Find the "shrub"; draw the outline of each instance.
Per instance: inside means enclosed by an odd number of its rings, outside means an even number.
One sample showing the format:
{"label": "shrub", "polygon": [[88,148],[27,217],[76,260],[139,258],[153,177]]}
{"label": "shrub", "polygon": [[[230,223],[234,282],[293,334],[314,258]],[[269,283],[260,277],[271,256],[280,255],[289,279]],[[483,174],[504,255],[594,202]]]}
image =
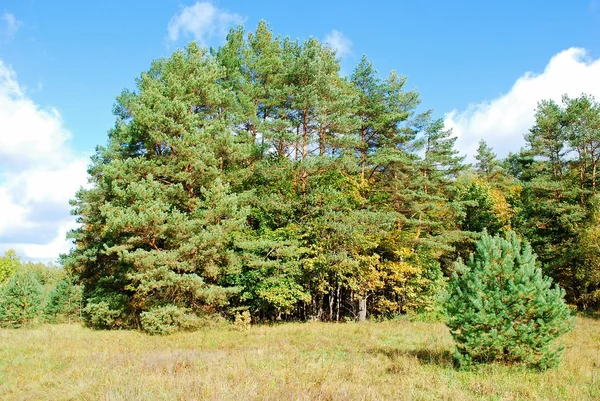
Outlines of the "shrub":
{"label": "shrub", "polygon": [[146,312],[142,312],[140,316],[143,331],[155,335],[168,335],[183,330],[192,330],[199,327],[201,323],[199,318],[194,314],[190,312],[187,308],[182,308],[172,305],[155,307]]}
{"label": "shrub", "polygon": [[5,327],[17,328],[31,323],[37,316],[42,300],[42,289],[40,284],[33,275],[27,272],[17,271],[0,290],[0,326]]}
{"label": "shrub", "polygon": [[118,321],[122,314],[122,310],[112,308],[108,302],[104,301],[102,301],[95,303],[89,303],[83,310],[86,316],[87,323],[92,327],[100,329],[110,329],[119,327]]}
{"label": "shrub", "polygon": [[564,301],[564,291],[557,286],[551,287],[551,279],[543,276],[541,270],[535,266],[535,257],[528,243],[522,244],[514,232],[507,232],[505,239],[499,236],[491,237],[486,232],[476,244],[476,255],[471,255],[465,266],[459,258],[456,271],[449,284],[446,306],[447,324],[456,343],[455,361],[462,366],[467,366],[475,362],[497,362],[510,364],[517,363],[541,369],[555,366],[559,361],[563,347],[553,344],[557,338],[571,329],[572,323],[569,309]]}
{"label": "shrub", "polygon": [[251,323],[251,316],[250,312],[246,310],[247,311],[239,312],[235,315],[234,325],[237,329],[242,331],[246,330],[250,327]]}
{"label": "shrub", "polygon": [[96,292],[93,297],[87,299],[87,303],[83,310],[83,320],[90,326],[99,329],[109,329],[130,327],[130,323],[127,319],[127,313],[128,297],[124,294],[118,294],[111,292]]}

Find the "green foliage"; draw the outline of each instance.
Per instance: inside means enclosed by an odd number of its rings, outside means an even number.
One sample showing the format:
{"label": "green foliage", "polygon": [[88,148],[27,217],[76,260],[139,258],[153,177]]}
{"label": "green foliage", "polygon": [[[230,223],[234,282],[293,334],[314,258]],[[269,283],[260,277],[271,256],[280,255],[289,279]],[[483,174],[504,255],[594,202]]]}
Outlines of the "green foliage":
{"label": "green foliage", "polygon": [[183,330],[190,330],[198,328],[201,320],[188,309],[179,307],[172,305],[164,305],[166,306],[155,307],[141,314],[140,319],[142,330],[149,334],[156,335],[168,335]]}
{"label": "green foliage", "polygon": [[342,320],[347,317],[387,316],[417,310],[430,310],[443,283],[439,259],[448,255],[465,234],[456,221],[461,212],[454,199],[458,178],[465,168],[451,132],[444,129],[443,121],[431,119],[432,112],[416,113],[421,101],[417,92],[406,88],[408,79],[393,72],[381,79],[367,58],[361,60],[348,80],[340,76],[340,66],[334,51],[314,38],[303,41],[277,38],[262,21],[254,32],[245,33],[242,28],[231,30],[223,47],[209,51],[193,43],[166,58],[157,60],[137,79],[135,91],[124,90],[115,105],[116,124],[109,134],[107,146],[98,148],[89,170],[91,187],[81,190],[71,204],[82,225],[70,234],[77,246],[62,259],[66,268],[83,287],[84,321],[95,327],[146,327],[149,332],[168,332],[185,327],[177,322],[183,316],[210,316],[248,310],[256,320],[297,319]]}
{"label": "green foliage", "polygon": [[575,300],[585,311],[589,308],[600,309],[600,196],[596,195],[590,199],[590,216],[584,227],[578,235],[577,249],[580,255],[578,259],[580,262],[575,265],[574,274],[578,284],[578,291]]}
{"label": "green foliage", "polygon": [[480,140],[479,144],[475,158],[477,161],[475,166],[478,173],[479,174],[488,178],[492,178],[501,171],[500,161],[497,160],[496,155],[493,150],[484,140]]}
{"label": "green foliage", "polygon": [[82,305],[82,287],[74,284],[74,280],[70,275],[60,280],[53,289],[49,292],[44,310],[44,314],[50,322],[65,321],[70,322],[74,319],[79,319],[82,313],[81,307]]}
{"label": "green foliage", "polygon": [[571,329],[572,323],[569,309],[564,301],[564,291],[556,285],[552,288],[552,279],[542,276],[542,271],[535,266],[535,257],[527,241],[523,245],[514,232],[508,232],[505,238],[498,236],[492,237],[485,232],[476,245],[476,254],[471,256],[465,265],[460,259],[448,288],[448,298],[446,302],[447,324],[456,343],[455,360],[464,367],[476,362],[520,363],[541,370],[558,365],[562,348],[554,343],[557,338]]}
{"label": "green foliage", "polygon": [[130,325],[128,319],[131,316],[128,313],[128,298],[125,294],[121,294],[113,292],[105,292],[99,289],[93,296],[87,299],[87,303],[83,310],[83,320],[92,327],[99,329],[113,329],[127,327]]}
{"label": "green foliage", "polygon": [[457,221],[463,230],[473,232],[480,232],[485,230],[492,234],[497,233],[505,229],[509,229],[514,212],[512,207],[507,198],[509,197],[511,188],[505,188],[509,191],[502,191],[491,183],[478,177],[463,176],[458,183],[458,187],[454,199],[461,204],[462,214]]}
{"label": "green foliage", "polygon": [[25,272],[17,271],[9,280],[5,285],[0,288],[0,327],[18,328],[32,323],[37,316],[43,300],[42,295],[42,287],[32,272]]}
{"label": "green foliage", "polygon": [[19,268],[21,264],[20,260],[16,254],[15,250],[7,250],[4,255],[0,259],[0,285],[7,281]]}
{"label": "green foliage", "polygon": [[[532,243],[547,273],[566,289],[568,301],[584,307],[596,305],[599,290],[592,201],[598,179],[600,107],[592,97],[564,98],[562,106],[548,100],[539,103],[535,124],[526,137],[528,149],[501,162],[485,142],[480,142],[475,169],[468,169],[455,147],[456,138],[431,111],[417,113],[421,100],[417,91],[407,89],[407,78],[393,72],[382,78],[365,56],[347,79],[340,76],[340,65],[334,50],[313,38],[303,41],[277,37],[262,20],[253,33],[240,28],[231,30],[223,47],[209,50],[192,43],[168,57],[154,61],[136,81],[136,88],[122,92],[114,106],[115,126],[109,131],[107,147],[98,147],[89,170],[91,186],[81,190],[71,204],[82,226],[69,234],[77,246],[63,258],[64,266],[82,288],[83,320],[95,327],[139,327],[143,315],[149,332],[167,332],[185,327],[180,318],[225,315],[248,309],[256,320],[297,319],[335,320],[376,318],[416,312],[433,314],[455,257],[469,254],[481,229],[494,233],[515,229]],[[58,287],[51,302],[59,302]]]}
{"label": "green foliage", "polygon": [[99,150],[91,170],[93,188],[81,191],[74,203],[83,223],[82,228],[71,233],[79,245],[64,261],[66,267],[79,278],[86,289],[85,297],[87,322],[98,327],[135,326],[141,313],[162,305],[175,305],[211,313],[226,305],[235,288],[225,288],[220,284],[224,277],[236,273],[240,267],[239,255],[233,251],[236,236],[243,232],[248,210],[243,203],[243,191],[233,192],[232,187],[237,183],[229,177],[238,171],[239,158],[245,156],[248,150],[243,138],[232,133],[228,114],[221,112],[234,107],[234,94],[217,83],[225,76],[225,70],[203,49],[192,43],[183,51],[175,52],[170,58],[154,62],[149,71],[138,78],[138,93],[125,91],[119,99],[115,111],[118,117],[107,148]]}
{"label": "green foliage", "polygon": [[241,303],[251,307],[254,313],[278,317],[292,312],[298,303],[302,301],[306,302],[310,300],[310,295],[303,285],[302,279],[301,258],[307,253],[307,249],[300,246],[299,241],[285,239],[292,234],[283,229],[270,233],[265,232],[260,238],[250,238],[245,241],[238,241],[237,244],[244,253],[243,269],[240,275],[236,277],[236,283],[241,289],[239,294]]}
{"label": "green foliage", "polygon": [[44,318],[54,321],[65,312],[67,321],[77,311],[79,306],[72,304],[67,308],[64,302],[70,303],[65,296],[78,299],[76,293],[80,292],[80,286],[74,291],[72,281],[67,285],[63,270],[50,264],[23,262],[13,250],[8,250],[0,260],[0,277],[6,274],[4,282],[0,281],[0,304],[2,325],[10,327],[19,327],[30,323],[40,318]]}
{"label": "green foliage", "polygon": [[530,241],[544,267],[544,272],[552,277],[565,289],[567,301],[583,308],[597,305],[595,295],[600,288],[597,278],[593,249],[590,234],[597,223],[595,199],[597,195],[598,173],[600,161],[600,104],[591,96],[583,95],[577,98],[563,96],[562,103],[546,100],[539,102],[535,115],[535,123],[525,138],[529,147],[510,158],[510,170],[520,181],[523,187],[518,215],[514,227]]}
{"label": "green foliage", "polygon": [[444,314],[444,303],[447,292],[447,280],[444,276],[437,261],[432,261],[422,273],[421,275],[419,292],[415,302],[416,306],[413,311],[420,315],[422,320],[443,322]]}
{"label": "green foliage", "polygon": [[55,286],[57,282],[63,278],[64,274],[64,270],[50,263],[46,264],[38,262],[22,262],[21,267],[22,271],[30,272],[38,281],[44,288],[46,293]]}

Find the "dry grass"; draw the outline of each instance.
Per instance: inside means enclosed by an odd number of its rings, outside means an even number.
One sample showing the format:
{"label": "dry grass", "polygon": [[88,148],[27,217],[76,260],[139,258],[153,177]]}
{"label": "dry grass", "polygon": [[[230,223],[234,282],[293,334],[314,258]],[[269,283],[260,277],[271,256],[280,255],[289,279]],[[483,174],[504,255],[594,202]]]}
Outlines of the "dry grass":
{"label": "dry grass", "polygon": [[243,333],[226,327],[192,333],[183,333],[165,337],[153,337],[131,331],[96,332],[76,325],[49,325],[34,329],[0,330],[0,398],[4,400],[146,400],[295,399],[346,400],[350,399],[441,400],[555,400],[600,400],[600,320],[578,318],[575,330],[565,337],[567,348],[560,368],[542,373],[500,366],[485,366],[473,371],[457,371],[451,365],[452,342],[444,325],[404,321],[360,324],[291,323],[274,326],[256,326]]}

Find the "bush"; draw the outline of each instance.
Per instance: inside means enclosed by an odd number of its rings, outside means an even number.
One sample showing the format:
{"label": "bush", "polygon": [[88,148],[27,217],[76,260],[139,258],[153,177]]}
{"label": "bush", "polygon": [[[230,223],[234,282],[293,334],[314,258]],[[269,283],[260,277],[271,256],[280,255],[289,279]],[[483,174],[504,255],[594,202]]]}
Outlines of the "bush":
{"label": "bush", "polygon": [[541,369],[552,367],[559,363],[562,347],[554,345],[554,340],[571,329],[572,321],[569,309],[564,301],[564,291],[557,286],[551,287],[551,279],[543,276],[541,270],[535,266],[535,257],[528,243],[522,244],[514,232],[508,232],[505,238],[499,236],[491,237],[486,232],[476,244],[476,255],[471,255],[466,265],[459,259],[456,270],[449,284],[446,306],[447,324],[456,343],[455,361],[462,366],[467,366],[475,362],[497,362],[511,364],[517,363]]}
{"label": "bush", "polygon": [[185,330],[192,330],[198,328],[201,324],[200,319],[186,308],[182,308],[172,305],[155,307],[146,312],[142,312],[140,316],[141,320],[142,329],[149,334],[158,335],[165,335],[172,334],[178,331]]}
{"label": "bush", "polygon": [[250,312],[246,310],[240,313],[238,312],[235,316],[234,325],[237,329],[242,331],[246,330],[250,327],[252,318]]}
{"label": "bush", "polygon": [[17,271],[0,290],[0,326],[4,327],[17,328],[31,323],[37,316],[42,300],[42,289],[40,284],[32,273]]}
{"label": "bush", "polygon": [[87,303],[83,310],[83,318],[87,325],[94,328],[101,329],[110,329],[131,327],[128,318],[127,309],[128,299],[125,294],[118,294],[111,292],[102,292],[98,291],[94,296],[87,299]]}
{"label": "bush", "polygon": [[113,309],[107,301],[101,301],[96,303],[90,303],[84,308],[83,312],[85,313],[86,321],[91,327],[102,329],[108,329],[117,328],[119,325],[119,319],[122,315],[124,311],[117,309]]}

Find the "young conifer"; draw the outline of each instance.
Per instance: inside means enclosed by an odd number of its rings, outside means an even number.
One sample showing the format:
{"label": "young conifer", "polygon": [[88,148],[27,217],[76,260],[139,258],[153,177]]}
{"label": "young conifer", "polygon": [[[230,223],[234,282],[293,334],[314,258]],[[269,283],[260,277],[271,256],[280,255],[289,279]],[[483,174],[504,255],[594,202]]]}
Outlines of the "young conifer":
{"label": "young conifer", "polygon": [[0,290],[0,327],[18,328],[30,323],[37,317],[42,298],[42,287],[32,272],[17,271]]}
{"label": "young conifer", "polygon": [[558,364],[563,347],[555,344],[557,338],[571,329],[572,323],[569,309],[564,301],[564,291],[556,285],[552,287],[551,279],[542,275],[541,269],[535,266],[535,257],[528,242],[522,243],[514,232],[508,232],[504,238],[497,235],[492,237],[485,232],[476,245],[476,252],[465,264],[459,259],[456,270],[449,284],[448,299],[446,303],[447,324],[456,343],[455,361],[462,366],[467,366],[475,362],[497,362],[511,364],[517,363],[541,369],[552,367]]}
{"label": "young conifer", "polygon": [[73,277],[67,276],[58,281],[53,289],[49,292],[44,310],[44,314],[47,320],[51,322],[64,321],[70,323],[73,319],[77,319],[81,316],[82,294],[82,287],[74,284]]}

